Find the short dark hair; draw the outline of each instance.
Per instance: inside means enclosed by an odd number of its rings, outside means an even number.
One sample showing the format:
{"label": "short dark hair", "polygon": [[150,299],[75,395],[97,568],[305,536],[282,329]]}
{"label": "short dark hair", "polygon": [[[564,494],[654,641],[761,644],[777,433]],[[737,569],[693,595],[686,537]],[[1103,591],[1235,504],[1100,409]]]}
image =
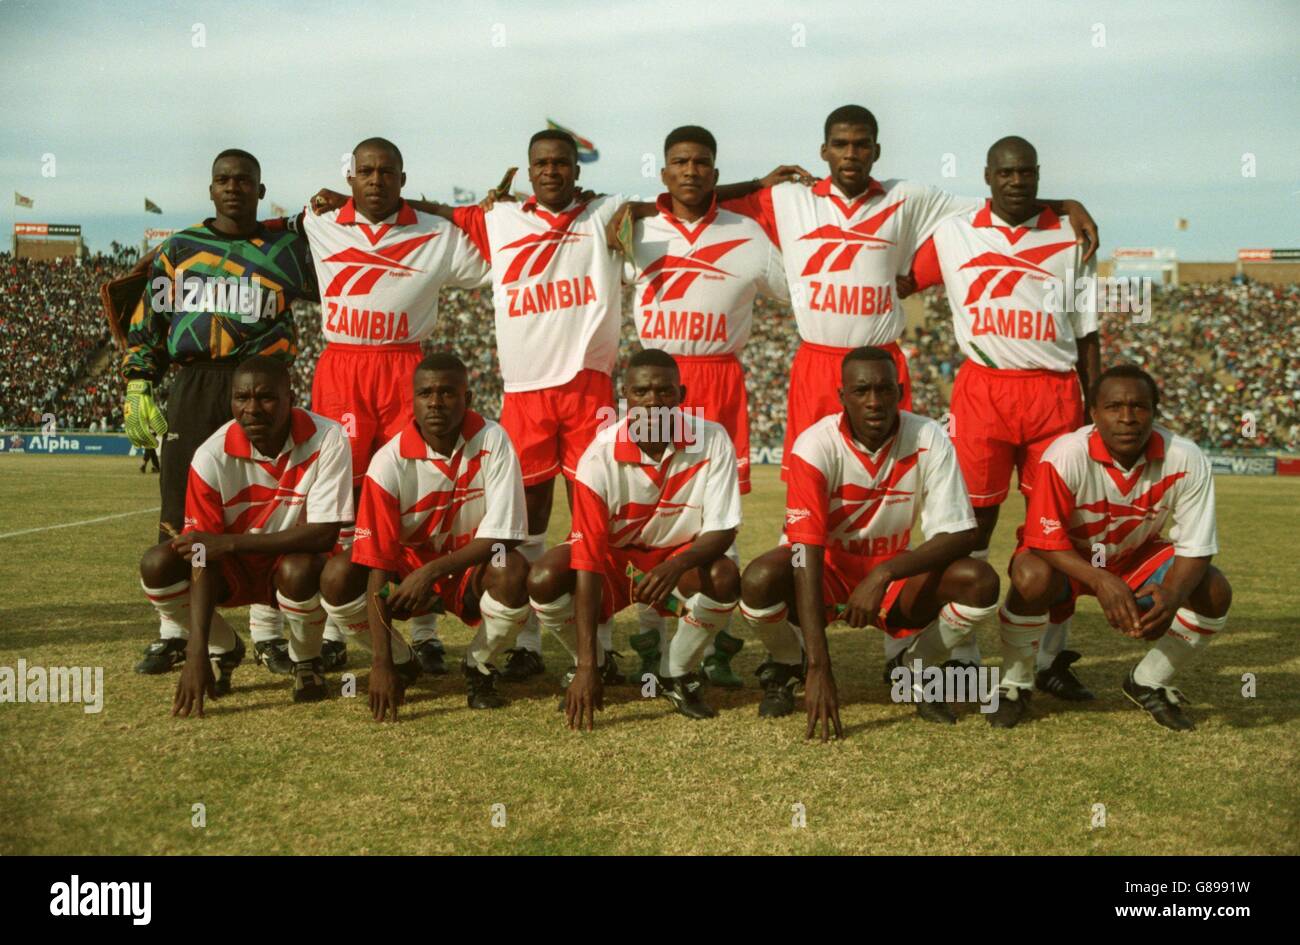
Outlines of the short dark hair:
{"label": "short dark hair", "polygon": [[693,143],[702,145],[708,148],[716,161],[717,149],[716,140],[708,130],[700,126],[688,125],[676,128],[667,135],[664,144],[665,158],[670,148],[679,143]]}
{"label": "short dark hair", "polygon": [[465,364],[455,355],[449,352],[430,352],[419,363],[416,368],[416,372],[423,371],[435,372],[440,371],[458,371],[468,376],[468,370]]}
{"label": "short dark hair", "polygon": [[235,376],[258,374],[264,374],[284,383],[287,388],[291,387],[291,376],[289,367],[285,362],[279,359],[265,355],[253,355],[240,362],[235,371]]}
{"label": "short dark hair", "polygon": [[1143,381],[1148,387],[1151,392],[1153,410],[1159,407],[1159,389],[1156,381],[1150,374],[1138,366],[1130,363],[1113,366],[1105,370],[1093,381],[1090,392],[1090,402],[1096,405],[1102,383],[1109,379],[1119,378]]}
{"label": "short dark hair", "polygon": [[856,362],[866,362],[885,361],[893,365],[897,374],[897,365],[892,354],[882,348],[871,346],[863,346],[851,350],[843,357],[841,365],[841,379],[849,364]]}
{"label": "short dark hair", "polygon": [[400,151],[396,145],[387,139],[380,137],[370,137],[358,143],[353,149],[352,154],[354,158],[358,151],[365,147],[378,148],[390,151],[396,159],[400,170],[404,165],[403,158]]}
{"label": "short dark hair", "polygon": [[531,149],[534,144],[540,141],[553,140],[566,143],[571,147],[576,162],[578,154],[578,146],[576,140],[569,132],[559,129],[548,128],[534,133],[529,141],[528,152],[531,156]]}
{"label": "short dark hair", "polygon": [[260,179],[261,170],[260,163],[255,156],[245,150],[234,148],[230,148],[222,151],[213,159],[213,166],[223,158],[232,157],[243,159],[252,163],[257,170]]}
{"label": "short dark hair", "polygon": [[668,353],[662,349],[652,348],[644,348],[632,355],[627,364],[627,370],[644,366],[669,368],[680,373],[677,361]]}
{"label": "short dark hair", "polygon": [[824,129],[824,140],[829,140],[830,132],[833,125],[838,124],[863,125],[871,129],[873,138],[878,137],[878,124],[874,115],[867,108],[857,105],[845,105],[837,108],[830,113],[825,122]]}
{"label": "short dark hair", "polygon": [[1012,135],[1001,138],[993,143],[989,148],[986,155],[986,165],[991,167],[996,153],[1003,150],[1023,152],[1027,152],[1036,166],[1038,162],[1036,150],[1032,144],[1022,137]]}

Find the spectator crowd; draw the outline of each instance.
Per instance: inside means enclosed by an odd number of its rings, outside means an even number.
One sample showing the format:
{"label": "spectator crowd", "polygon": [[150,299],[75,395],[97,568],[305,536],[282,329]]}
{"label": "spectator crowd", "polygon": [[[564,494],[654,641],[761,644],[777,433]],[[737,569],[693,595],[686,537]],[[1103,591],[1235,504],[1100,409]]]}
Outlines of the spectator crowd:
{"label": "spectator crowd", "polygon": [[[1160,422],[1206,447],[1300,450],[1300,358],[1300,285],[1205,283],[1159,289],[1149,320],[1114,311],[1102,315],[1102,364],[1130,361],[1147,369],[1163,384]],[[0,377],[0,428],[40,428],[44,414],[53,414],[60,429],[122,429],[123,382],[117,372],[119,360],[98,302],[99,284],[122,273],[130,265],[107,255],[56,263],[21,260],[0,253],[0,330],[7,369]],[[780,447],[785,420],[786,386],[798,335],[789,305],[757,300],[751,337],[743,354],[749,395],[751,442],[755,448]],[[468,365],[477,409],[490,416],[497,416],[502,398],[490,291],[446,290],[442,293],[436,330],[426,349],[456,352]],[[946,411],[953,378],[963,358],[954,341],[948,304],[940,290],[924,294],[924,318],[905,332],[902,344],[911,362],[915,411],[939,418]],[[323,347],[318,305],[299,303],[294,310],[300,352],[293,368],[299,402],[309,403],[312,373]],[[624,362],[637,345],[633,318],[625,319],[621,349]]]}

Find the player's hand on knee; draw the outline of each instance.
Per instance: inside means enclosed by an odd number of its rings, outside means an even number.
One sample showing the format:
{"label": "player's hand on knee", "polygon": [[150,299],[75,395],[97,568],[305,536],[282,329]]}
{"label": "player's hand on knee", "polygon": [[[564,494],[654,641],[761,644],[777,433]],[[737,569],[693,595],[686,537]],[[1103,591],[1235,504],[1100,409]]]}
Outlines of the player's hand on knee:
{"label": "player's hand on knee", "polygon": [[874,625],[879,626],[883,629],[883,621],[880,612],[889,581],[885,575],[877,576],[880,569],[876,569],[855,587],[848,600],[843,618],[848,625],[855,628],[863,628]]}
{"label": "player's hand on knee", "polygon": [[368,694],[373,717],[378,722],[383,722],[391,711],[392,721],[397,722],[399,708],[403,704],[405,691],[391,663],[375,661],[372,665],[368,683]]}
{"label": "player's hand on knee", "polygon": [[579,666],[566,691],[565,708],[567,723],[570,729],[593,731],[594,727],[594,715],[596,711],[603,711],[603,685],[599,675],[594,668]]}
{"label": "player's hand on knee", "polygon": [[433,588],[438,575],[426,565],[414,571],[401,581],[400,585],[389,595],[388,604],[393,616],[404,617],[417,612],[426,611],[431,607],[433,598]]}
{"label": "player's hand on knee", "polygon": [[1154,605],[1142,615],[1140,625],[1141,637],[1148,640],[1157,639],[1168,631],[1176,612],[1181,605],[1163,586],[1155,583],[1148,583],[1134,592],[1135,600],[1150,596]]}
{"label": "player's hand on knee", "polygon": [[651,569],[637,587],[634,596],[636,601],[652,606],[661,606],[673,592],[685,571],[676,560],[670,559]]}
{"label": "player's hand on knee", "polygon": [[1122,579],[1106,571],[1099,571],[1095,591],[1099,603],[1110,625],[1128,636],[1136,638],[1142,636],[1141,614],[1132,591]]}
{"label": "player's hand on knee", "polygon": [[172,716],[189,717],[192,713],[200,718],[204,716],[203,706],[205,697],[216,699],[215,682],[209,660],[204,656],[197,658],[187,656],[182,669],[174,698]]}
{"label": "player's hand on knee", "polygon": [[838,713],[838,703],[836,685],[830,669],[815,669],[809,668],[805,683],[805,702],[808,720],[806,734],[806,739],[813,739],[820,725],[822,742],[828,741],[833,728],[836,739],[844,737]]}

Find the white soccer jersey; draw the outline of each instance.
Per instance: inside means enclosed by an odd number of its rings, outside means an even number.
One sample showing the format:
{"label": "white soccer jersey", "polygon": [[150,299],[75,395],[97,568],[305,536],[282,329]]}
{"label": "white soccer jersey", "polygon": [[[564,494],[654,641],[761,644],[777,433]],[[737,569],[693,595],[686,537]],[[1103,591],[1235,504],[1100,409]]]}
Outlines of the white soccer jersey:
{"label": "white soccer jersey", "polygon": [[977,526],[954,449],[940,425],[931,419],[901,410],[896,434],[873,453],[855,439],[845,413],[826,416],[805,430],[796,440],[789,463],[785,537],[789,544],[800,542],[825,547],[829,553],[869,558],[871,567],[908,550],[911,530],[918,516],[926,539],[941,533],[957,533]]}
{"label": "white soccer jersey", "polygon": [[612,424],[600,431],[579,462],[575,481],[573,527],[567,540],[571,547],[571,568],[599,572],[606,570],[607,549],[672,549],[691,542],[702,533],[737,528],[741,522],[741,506],[734,447],[724,427],[684,411],[680,438],[667,448],[657,463],[628,438],[629,421]]}
{"label": "white soccer jersey", "polygon": [[946,286],[957,341],[964,355],[992,369],[1073,371],[1077,360],[1077,339],[1097,331],[1096,293],[1083,290],[1095,284],[1095,262],[1082,263],[1083,251],[1068,220],[1062,220],[1048,206],[1019,226],[1008,226],[992,212],[991,200],[975,213],[946,218],[918,252],[911,269],[919,290],[941,282]]}
{"label": "white soccer jersey", "polygon": [[759,224],[751,218],[712,206],[702,219],[690,224],[673,216],[668,194],[658,198],[659,215],[636,221],[633,240],[634,259],[625,263],[624,279],[635,285],[634,308],[638,336],[643,347],[663,349],[674,355],[703,356],[740,353],[750,335],[754,297],[759,292],[784,301],[789,298],[781,256]]}
{"label": "white soccer jersey", "polygon": [[523,540],[527,535],[524,489],[519,462],[506,433],[498,424],[468,410],[457,443],[450,457],[437,453],[426,443],[413,421],[381,448],[371,460],[362,487],[351,559],[355,564],[397,571],[402,563],[427,563],[467,545],[473,539]]}
{"label": "white soccer jersey", "polygon": [[1075,550],[1092,562],[1100,544],[1107,570],[1121,571],[1137,549],[1160,536],[1172,516],[1173,526],[1169,536],[1179,557],[1208,557],[1218,553],[1213,478],[1209,461],[1193,442],[1155,425],[1145,452],[1132,470],[1123,469],[1112,457],[1093,424],[1056,438],[1044,453],[1028,508],[1023,542],[1027,547],[1045,550]]}
{"label": "white soccer jersey", "polygon": [[289,436],[277,457],[264,457],[252,444],[241,426],[231,419],[198,447],[191,464],[186,495],[185,530],[215,533],[267,533],[284,531],[301,524],[348,522],[353,518],[351,456],[348,441],[341,426],[332,420],[298,408],[292,408]]}
{"label": "white soccer jersey", "polygon": [[896,293],[896,276],[907,271],[916,251],[945,217],[978,209],[979,202],[953,196],[929,186],[898,180],[870,181],[866,192],[850,200],[827,177],[811,187],[795,183],[784,183],[723,204],[724,208],[749,215],[759,221],[782,252],[791,299],[801,339],[817,344],[842,348],[895,343],[903,331],[904,314]]}
{"label": "white soccer jersey", "polygon": [[303,212],[302,225],[310,244],[320,290],[323,331],[328,342],[358,345],[416,344],[431,335],[436,321],[439,290],[444,287],[474,287],[482,284],[488,271],[485,261],[460,231],[444,219],[416,210],[403,201],[394,215],[374,225],[358,214],[351,198],[340,209],[317,216],[308,209]]}
{"label": "white soccer jersey", "polygon": [[460,207],[455,212],[456,222],[491,265],[498,356],[506,393],[533,390],[564,385],[585,368],[611,375],[617,361],[621,311],[621,257],[606,246],[605,227],[625,198],[619,195],[597,198],[586,204],[574,202],[559,213],[551,214],[533,198],[521,203],[498,202],[486,214],[480,207]]}

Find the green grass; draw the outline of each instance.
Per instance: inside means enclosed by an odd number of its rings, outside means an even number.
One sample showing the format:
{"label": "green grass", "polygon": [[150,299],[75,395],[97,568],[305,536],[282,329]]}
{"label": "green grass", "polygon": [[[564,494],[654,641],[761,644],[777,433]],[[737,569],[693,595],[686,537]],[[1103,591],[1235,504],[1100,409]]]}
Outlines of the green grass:
{"label": "green grass", "polygon": [[[1081,853],[1204,854],[1300,852],[1296,790],[1300,697],[1294,537],[1300,529],[1300,480],[1223,478],[1218,481],[1221,554],[1216,561],[1233,582],[1236,600],[1227,631],[1180,680],[1199,726],[1191,735],[1164,731],[1124,700],[1117,685],[1142,648],[1105,627],[1094,601],[1082,602],[1072,643],[1085,654],[1077,669],[1100,697],[1082,709],[1039,697],[1034,720],[1010,732],[995,732],[972,710],[954,727],[931,726],[887,699],[878,634],[838,626],[830,633],[847,739],[827,745],[802,740],[803,715],[772,722],[756,718],[757,688],[708,695],[722,713],[712,722],[692,723],[630,688],[609,691],[594,734],[568,732],[557,710],[559,651],[547,641],[548,679],[508,691],[513,704],[498,712],[470,713],[457,675],[417,683],[401,724],[377,726],[365,709],[365,654],[351,653],[360,695],[314,705],[292,706],[287,681],[249,663],[235,673],[235,692],[197,721],[168,716],[175,677],[141,677],[130,670],[157,625],[137,582],[135,563],[155,532],[151,514],[0,539],[0,665],[102,665],[106,692],[103,713],[86,715],[78,705],[0,704],[0,854],[135,853]],[[157,504],[157,478],[139,475],[130,459],[1,457],[0,533],[146,508]],[[773,468],[757,468],[740,543],[744,561],[776,542],[783,495]],[[443,632],[455,660],[469,639],[463,625],[444,620]],[[994,541],[994,562],[1006,562],[1014,524],[1007,514]],[[749,680],[762,656],[750,640],[736,662]],[[1242,698],[1241,676],[1256,673],[1258,697]],[[996,633],[988,626],[981,635],[985,655],[996,658]],[[1107,805],[1107,826],[1089,829],[1095,803]],[[625,652],[632,613],[619,620],[616,641]],[[791,828],[793,803],[806,808],[807,828]],[[195,803],[205,804],[207,826],[190,826]],[[506,826],[491,826],[493,804],[505,804]],[[557,540],[567,524],[561,512],[551,532]],[[230,616],[245,631],[246,610]]]}

